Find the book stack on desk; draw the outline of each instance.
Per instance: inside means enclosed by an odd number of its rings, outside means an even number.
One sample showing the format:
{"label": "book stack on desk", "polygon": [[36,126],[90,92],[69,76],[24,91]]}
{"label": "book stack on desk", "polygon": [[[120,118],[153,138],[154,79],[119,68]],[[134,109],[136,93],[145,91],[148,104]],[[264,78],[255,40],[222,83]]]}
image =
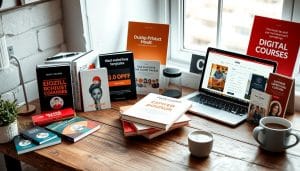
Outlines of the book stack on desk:
{"label": "book stack on desk", "polygon": [[121,120],[123,128],[124,136],[130,136],[141,135],[149,139],[156,137],[174,129],[188,125],[190,120],[184,113],[191,107],[191,103],[187,101],[179,99],[172,98],[161,95],[150,93],[141,100],[135,104],[130,106],[121,107],[120,111],[121,113]]}
{"label": "book stack on desk", "polygon": [[36,126],[21,133],[21,135],[19,135],[14,138],[14,142],[17,153],[17,154],[21,154],[26,153],[32,151],[50,146],[61,143],[61,138],[56,135],[56,134],[41,127]]}

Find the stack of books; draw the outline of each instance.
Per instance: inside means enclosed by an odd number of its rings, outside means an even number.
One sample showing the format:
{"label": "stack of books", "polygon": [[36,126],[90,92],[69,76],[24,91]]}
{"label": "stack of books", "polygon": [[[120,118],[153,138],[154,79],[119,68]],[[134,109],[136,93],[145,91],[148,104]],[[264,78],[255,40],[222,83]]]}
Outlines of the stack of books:
{"label": "stack of books", "polygon": [[188,125],[190,119],[184,113],[192,106],[191,102],[185,100],[168,97],[158,94],[150,93],[135,104],[131,106],[120,107],[121,119],[123,128],[124,136],[130,136],[141,135],[149,139],[156,137],[174,129]]}
{"label": "stack of books", "polygon": [[21,133],[21,135],[16,136],[14,139],[15,149],[16,147],[17,154],[21,154],[26,153],[32,151],[50,146],[61,143],[61,138],[52,132],[45,129],[41,127],[35,126],[37,127],[34,127]]}

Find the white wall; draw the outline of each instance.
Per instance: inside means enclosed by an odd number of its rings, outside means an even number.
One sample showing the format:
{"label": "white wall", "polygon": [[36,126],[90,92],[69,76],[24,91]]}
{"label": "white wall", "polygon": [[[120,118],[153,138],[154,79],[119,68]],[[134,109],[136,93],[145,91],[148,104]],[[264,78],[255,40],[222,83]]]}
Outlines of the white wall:
{"label": "white wall", "polygon": [[[71,45],[71,41],[70,37],[74,36],[74,32],[81,38],[74,38],[78,41],[82,41],[82,37],[87,45],[81,45],[81,49],[97,49],[101,52],[108,52],[124,50],[126,49],[127,31],[127,25],[129,20],[133,21],[154,22],[159,22],[164,23],[166,20],[165,12],[164,10],[165,0],[118,0],[90,0],[86,1],[82,0],[77,0],[77,5],[81,5],[82,10],[81,13],[81,18],[75,17],[79,20],[82,20],[82,22],[68,22],[66,28],[66,38],[69,50],[75,50],[79,47]],[[70,11],[71,7],[70,6],[64,6],[64,11]],[[72,12],[77,16],[80,12],[72,10]],[[79,24],[86,23],[88,27],[84,28],[85,27]],[[88,44],[89,40],[89,36],[91,39],[91,44]],[[81,7],[75,7],[72,7],[77,9]],[[67,0],[63,1],[67,3]],[[77,31],[73,30],[76,29]]]}
{"label": "white wall", "polygon": [[[38,94],[35,69],[36,65],[43,63],[44,59],[55,54],[64,49],[63,28],[62,19],[61,0],[55,0],[34,5],[30,5],[25,7],[11,10],[4,12],[0,12],[0,21],[1,25],[0,30],[0,35],[5,35],[6,37],[7,46],[13,46],[14,54],[20,61],[22,68],[24,80],[29,102],[30,101],[38,98]],[[9,69],[0,72],[0,80],[6,83],[1,83],[0,92],[1,97],[11,99],[15,95],[19,103],[25,102],[24,101],[23,93],[19,84],[18,71],[16,67],[11,64]]]}
{"label": "white wall", "polygon": [[[4,12],[0,12],[0,35],[5,35],[6,37],[7,46],[13,46],[14,54],[20,61],[22,68],[28,100],[30,101],[38,98],[38,93],[35,68],[37,64],[41,64],[46,58],[55,54],[65,49],[63,34],[63,20],[61,4],[61,0],[54,0],[52,1],[46,2],[34,5],[30,5],[25,7]],[[24,103],[24,98],[22,90],[19,84],[18,70],[12,63],[9,68],[4,70],[0,71],[0,92],[1,98],[13,99],[15,95],[19,103]],[[5,170],[2,156],[0,153],[0,170]]]}

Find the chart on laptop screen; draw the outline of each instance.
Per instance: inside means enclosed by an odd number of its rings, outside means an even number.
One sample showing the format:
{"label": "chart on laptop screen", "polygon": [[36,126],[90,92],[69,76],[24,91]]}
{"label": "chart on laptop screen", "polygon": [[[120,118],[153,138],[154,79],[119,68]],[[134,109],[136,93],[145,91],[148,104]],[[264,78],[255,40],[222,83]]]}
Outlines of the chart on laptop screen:
{"label": "chart on laptop screen", "polygon": [[205,70],[203,77],[201,88],[207,90],[211,92],[230,97],[234,97],[247,102],[249,101],[249,96],[250,86],[251,80],[255,77],[261,79],[257,81],[265,82],[269,75],[274,69],[274,65],[260,62],[250,59],[246,58],[244,59],[237,55],[220,52],[210,51],[207,57],[207,62]]}

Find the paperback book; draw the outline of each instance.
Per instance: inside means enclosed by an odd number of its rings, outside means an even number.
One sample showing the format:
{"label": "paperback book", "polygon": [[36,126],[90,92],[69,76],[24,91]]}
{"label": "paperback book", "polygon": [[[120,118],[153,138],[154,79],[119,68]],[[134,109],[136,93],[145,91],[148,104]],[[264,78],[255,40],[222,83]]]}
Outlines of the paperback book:
{"label": "paperback book", "polygon": [[134,63],[135,67],[135,71],[136,87],[137,94],[147,95],[149,93],[159,93],[159,79],[160,67],[160,63],[159,61],[141,60],[135,60]]}
{"label": "paperback book", "polygon": [[156,137],[174,129],[181,127],[186,126],[189,124],[190,118],[185,115],[182,115],[170,128],[168,131],[163,130],[149,126],[141,124],[123,120],[121,120],[122,123],[124,136],[131,136],[142,135],[145,137],[149,139]]}
{"label": "paperback book", "polygon": [[19,135],[20,136],[16,136],[13,141],[14,141],[14,143],[17,154],[22,154],[33,151],[44,148],[58,144],[62,143],[61,142],[61,138],[59,137],[55,137],[54,139],[50,140],[45,143],[39,145],[34,143],[29,139],[27,139]]}
{"label": "paperback book", "polygon": [[71,119],[57,122],[51,124],[45,127],[47,129],[54,132],[72,142],[76,142],[81,139],[94,132],[100,128],[100,123],[87,119],[80,117],[78,117],[78,116]]}
{"label": "paperback book", "polygon": [[70,66],[67,64],[47,64],[43,65],[37,65],[36,69],[38,88],[39,94],[39,98],[41,111],[45,111],[56,110],[67,108],[73,108],[73,99],[71,78],[70,71]]}
{"label": "paperback book", "polygon": [[256,74],[252,74],[251,76],[251,80],[248,89],[247,87],[248,91],[246,92],[248,92],[245,96],[245,98],[249,99],[252,92],[252,88],[253,89],[259,90],[264,92],[265,90],[266,85],[267,81],[267,78],[261,75]]}
{"label": "paperback book", "polygon": [[90,50],[92,51],[84,52],[62,52],[46,60],[45,63],[48,64],[67,63],[70,65],[71,69],[72,86],[73,90],[74,100],[75,109],[79,111],[82,111],[82,104],[80,83],[79,74],[80,70],[83,70],[95,68],[99,68],[99,63],[98,58],[99,52],[94,50]]}
{"label": "paperback book", "polygon": [[299,47],[300,43],[300,36],[299,32],[300,28],[300,23],[293,22],[281,20],[259,16],[255,16],[253,24],[249,42],[247,52],[248,55],[254,56],[275,61],[278,63],[277,68],[277,73],[292,77],[294,68],[298,54]]}
{"label": "paperback book", "polygon": [[82,95],[83,109],[84,112],[111,108],[110,96],[109,91],[108,78],[107,69],[105,68],[98,68],[96,69],[84,70],[80,71],[81,92]]}
{"label": "paperback book", "polygon": [[33,124],[39,126],[43,126],[51,123],[54,122],[71,118],[76,116],[76,115],[75,111],[71,108],[67,108],[65,109],[52,111],[46,112],[42,112],[41,114],[33,115],[32,118]]}
{"label": "paperback book", "polygon": [[128,51],[122,51],[124,52],[119,52],[104,54],[99,55],[100,66],[102,67],[106,67],[107,68],[108,76],[108,80],[110,95],[110,97],[112,101],[129,99],[136,99],[136,92],[135,75],[134,66],[133,53]]}
{"label": "paperback book", "polygon": [[290,98],[291,94],[295,94],[293,93],[292,92],[294,85],[294,79],[291,78],[280,74],[274,73],[270,73],[270,74],[266,89],[266,93],[271,94],[272,98],[269,109],[269,116],[274,116],[285,117],[286,112],[288,104],[295,102]]}
{"label": "paperback book", "polygon": [[121,115],[121,119],[124,120],[138,123],[150,126],[167,131],[171,127],[191,106],[191,102],[186,100],[178,99],[157,94],[150,93],[127,110],[124,111]]}
{"label": "paperback book", "polygon": [[36,126],[32,128],[24,131],[24,132],[21,133],[24,137],[31,140],[38,145],[43,144],[51,140],[56,138],[57,136],[56,134],[50,131],[49,131],[42,127]]}
{"label": "paperback book", "polygon": [[132,51],[134,54],[134,59],[149,60],[159,60],[161,65],[166,65],[167,51],[168,47],[169,29],[169,25],[167,24],[150,23],[138,22],[134,22],[130,21],[128,24],[127,50]]}
{"label": "paperback book", "polygon": [[250,98],[248,111],[248,115],[247,120],[251,123],[258,125],[260,119],[266,116],[268,116],[270,102],[271,102],[272,97],[271,95],[264,92],[256,89],[252,89],[252,92]]}

